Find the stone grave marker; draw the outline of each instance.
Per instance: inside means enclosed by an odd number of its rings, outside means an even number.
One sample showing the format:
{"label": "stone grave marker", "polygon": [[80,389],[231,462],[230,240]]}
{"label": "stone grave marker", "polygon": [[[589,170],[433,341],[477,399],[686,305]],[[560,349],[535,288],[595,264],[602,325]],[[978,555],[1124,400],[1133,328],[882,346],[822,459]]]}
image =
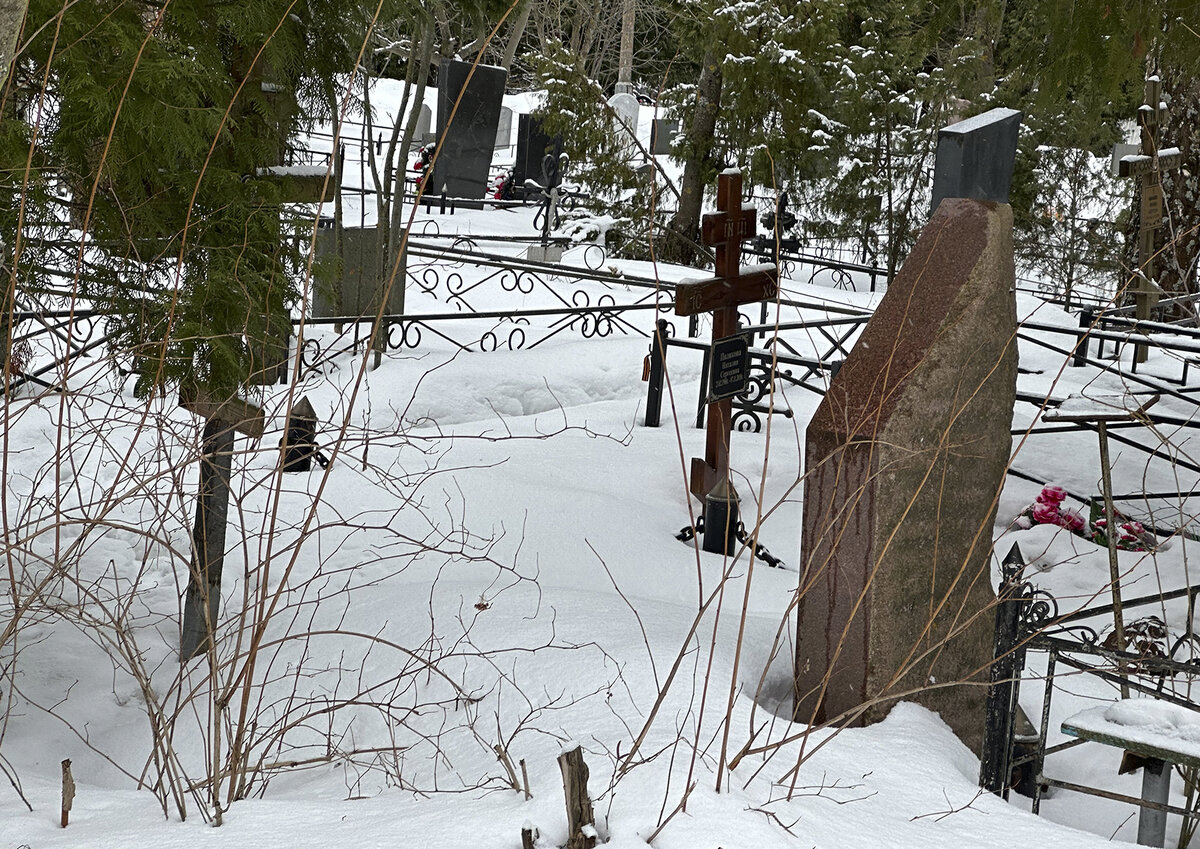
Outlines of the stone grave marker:
{"label": "stone grave marker", "polygon": [[519,114],[518,121],[517,152],[514,165],[513,182],[515,189],[524,197],[524,187],[526,179],[533,179],[541,183],[543,179],[542,174],[543,160],[546,155],[551,155],[557,160],[562,151],[562,136],[551,136],[542,129],[541,122],[530,114]]}
{"label": "stone grave marker", "polygon": [[619,122],[625,126],[630,133],[636,134],[640,107],[636,97],[632,93],[622,92],[613,95],[608,102],[613,109]]}
{"label": "stone grave marker", "polygon": [[1012,109],[996,108],[982,114],[945,127],[939,131],[935,165],[931,214],[936,211],[940,202],[946,197],[978,199],[1007,204],[1022,112]]}
{"label": "stone grave marker", "polygon": [[[314,318],[353,317],[372,317],[378,314],[380,301],[387,280],[377,259],[378,233],[374,227],[342,227],[344,259],[340,269],[334,268],[332,281],[321,280],[315,285],[312,300],[312,314]],[[403,288],[405,280],[405,263],[403,259],[388,296],[385,315],[397,315],[403,313]],[[316,249],[318,258],[337,258],[336,230],[318,228]]]}
{"label": "stone grave marker", "polygon": [[479,199],[478,208],[482,207],[486,191],[507,73],[503,68],[452,60],[443,60],[439,69],[438,92],[438,152],[431,177],[430,189],[436,195],[444,189],[449,196],[470,200]]}
{"label": "stone grave marker", "polygon": [[933,708],[976,753],[981,748],[996,599],[990,579],[992,527],[1011,447],[1010,430],[1016,382],[1016,321],[1011,207],[987,201],[949,198],[942,201],[817,409],[806,431],[802,556],[795,676],[795,719],[800,722],[877,722],[901,697]]}
{"label": "stone grave marker", "polygon": [[668,155],[671,151],[672,140],[679,128],[679,122],[674,120],[654,118],[651,130],[650,149],[651,155]]}
{"label": "stone grave marker", "polygon": [[738,498],[729,478],[729,449],[732,426],[732,397],[745,389],[747,369],[738,370],[738,364],[745,364],[745,347],[729,339],[737,334],[737,306],[776,298],[778,291],[778,268],[772,265],[740,271],[740,243],[755,236],[757,208],[741,201],[742,175],[738,169],[727,169],[718,176],[717,211],[702,217],[701,231],[702,243],[716,249],[715,278],[677,283],[675,291],[675,314],[686,317],[709,311],[713,313],[712,352],[713,384],[720,383],[720,394],[710,393],[707,415],[705,458],[692,458],[689,491],[704,502],[704,551],[733,554],[737,546]]}
{"label": "stone grave marker", "polygon": [[422,103],[419,110],[415,135],[415,139],[419,144],[423,144],[433,140],[434,137],[431,132],[432,112],[428,104]]}
{"label": "stone grave marker", "polygon": [[501,149],[506,149],[511,146],[511,134],[513,118],[513,112],[511,108],[502,105],[500,112],[494,147],[498,150]]}

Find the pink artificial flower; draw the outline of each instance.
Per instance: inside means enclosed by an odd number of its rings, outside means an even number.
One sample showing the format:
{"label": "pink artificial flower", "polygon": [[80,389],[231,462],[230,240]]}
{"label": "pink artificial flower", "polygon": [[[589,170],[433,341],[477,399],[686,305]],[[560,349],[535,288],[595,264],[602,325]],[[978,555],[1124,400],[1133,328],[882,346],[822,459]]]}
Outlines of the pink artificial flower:
{"label": "pink artificial flower", "polygon": [[1083,530],[1086,524],[1081,514],[1074,510],[1067,510],[1060,513],[1059,518],[1059,524],[1070,531],[1075,532],[1079,532]]}
{"label": "pink artificial flower", "polygon": [[1038,496],[1037,501],[1044,504],[1053,505],[1057,505],[1064,501],[1067,495],[1066,491],[1062,487],[1055,485],[1046,485]]}
{"label": "pink artificial flower", "polygon": [[1093,522],[1093,526],[1097,529],[1102,531],[1106,528],[1107,524],[1107,520],[1103,518],[1098,518]]}
{"label": "pink artificial flower", "polygon": [[1047,504],[1039,501],[1033,505],[1031,511],[1034,521],[1040,524],[1059,524],[1059,514],[1057,505],[1053,504]]}
{"label": "pink artificial flower", "polygon": [[1144,526],[1139,521],[1130,521],[1121,525],[1122,530],[1127,534],[1133,536],[1138,536],[1145,532]]}

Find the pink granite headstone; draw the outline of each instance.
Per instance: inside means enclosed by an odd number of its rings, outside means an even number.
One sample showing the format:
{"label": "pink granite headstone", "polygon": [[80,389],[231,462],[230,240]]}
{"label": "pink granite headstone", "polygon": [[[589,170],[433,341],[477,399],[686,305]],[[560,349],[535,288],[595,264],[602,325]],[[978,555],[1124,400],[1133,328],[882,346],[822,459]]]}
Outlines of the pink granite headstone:
{"label": "pink granite headstone", "polygon": [[807,429],[801,576],[795,677],[797,721],[859,724],[881,719],[898,699],[915,700],[938,712],[960,738],[977,751],[981,743],[995,599],[990,579],[991,529],[1011,447],[1010,431],[1016,380],[1016,328],[1011,208],[1006,204],[964,199],[943,200],[835,379]]}

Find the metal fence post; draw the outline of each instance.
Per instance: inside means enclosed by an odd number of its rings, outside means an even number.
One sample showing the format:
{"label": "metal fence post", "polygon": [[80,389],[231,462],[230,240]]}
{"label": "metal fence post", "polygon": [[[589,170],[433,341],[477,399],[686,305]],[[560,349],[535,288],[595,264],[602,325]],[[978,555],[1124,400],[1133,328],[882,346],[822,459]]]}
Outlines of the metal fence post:
{"label": "metal fence post", "polygon": [[695,428],[700,429],[705,428],[705,414],[708,403],[709,377],[712,347],[710,346],[704,350],[703,354],[701,375]]}
{"label": "metal fence post", "polygon": [[990,682],[988,691],[979,783],[982,789],[998,794],[1004,794],[1011,779],[1014,722],[1017,699],[1019,668],[1018,657],[1020,637],[1019,628],[1021,600],[1020,594],[1021,572],[1024,562],[1018,545],[1014,544],[1002,564],[1002,581],[998,594],[995,624],[994,659],[990,669]]}
{"label": "metal fence post", "polygon": [[658,319],[654,334],[651,340],[649,356],[650,369],[648,378],[647,401],[645,427],[660,427],[661,409],[665,367],[668,321],[664,319]]}

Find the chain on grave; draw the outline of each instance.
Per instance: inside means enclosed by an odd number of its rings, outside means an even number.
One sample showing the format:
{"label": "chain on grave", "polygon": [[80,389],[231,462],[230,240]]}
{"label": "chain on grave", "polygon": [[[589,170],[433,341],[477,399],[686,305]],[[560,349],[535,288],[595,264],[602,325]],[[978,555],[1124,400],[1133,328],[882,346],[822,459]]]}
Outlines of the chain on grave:
{"label": "chain on grave", "polygon": [[[762,542],[754,545],[754,555],[772,568],[783,568],[784,562],[779,558],[774,557]],[[695,526],[686,526],[674,537],[683,542],[689,542],[704,531],[704,518],[701,514],[697,519]],[[750,544],[751,538],[744,524],[739,521],[736,530],[736,539],[743,544]]]}

